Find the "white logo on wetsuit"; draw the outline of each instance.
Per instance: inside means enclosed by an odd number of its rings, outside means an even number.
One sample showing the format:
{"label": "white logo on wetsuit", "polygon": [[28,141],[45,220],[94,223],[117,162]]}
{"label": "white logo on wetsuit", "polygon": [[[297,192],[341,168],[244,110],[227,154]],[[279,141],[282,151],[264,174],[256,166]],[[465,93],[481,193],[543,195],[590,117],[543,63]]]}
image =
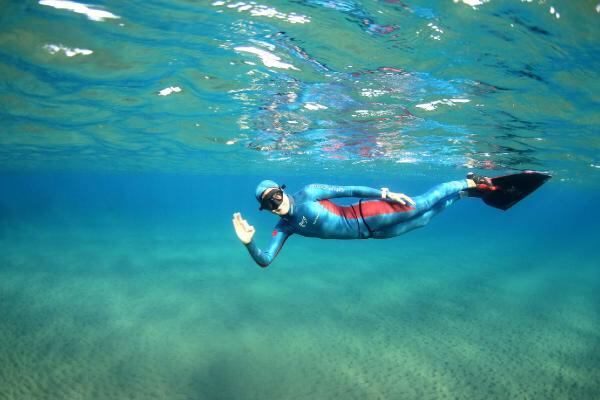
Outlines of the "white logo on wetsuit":
{"label": "white logo on wetsuit", "polygon": [[320,209],[317,215],[312,224],[315,225],[313,224],[317,224],[316,223],[319,218],[321,210],[320,212]]}
{"label": "white logo on wetsuit", "polygon": [[327,185],[323,184],[310,184],[309,187],[317,189],[329,190],[337,192],[341,192],[345,189],[343,187]]}
{"label": "white logo on wetsuit", "polygon": [[304,227],[306,226],[307,222],[307,220],[305,216],[302,216],[302,220],[299,222],[299,226]]}

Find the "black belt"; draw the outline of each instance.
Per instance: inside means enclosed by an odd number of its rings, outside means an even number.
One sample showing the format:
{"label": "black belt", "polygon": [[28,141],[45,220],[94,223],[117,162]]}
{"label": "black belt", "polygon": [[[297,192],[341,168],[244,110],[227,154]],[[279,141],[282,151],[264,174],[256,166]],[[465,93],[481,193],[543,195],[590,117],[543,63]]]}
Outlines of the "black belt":
{"label": "black belt", "polygon": [[[367,223],[363,215],[362,208],[362,203],[363,199],[360,199],[359,202],[359,213],[362,220],[369,233],[369,235],[365,238],[370,238],[373,236],[373,232]],[[359,232],[360,234],[360,231]]]}

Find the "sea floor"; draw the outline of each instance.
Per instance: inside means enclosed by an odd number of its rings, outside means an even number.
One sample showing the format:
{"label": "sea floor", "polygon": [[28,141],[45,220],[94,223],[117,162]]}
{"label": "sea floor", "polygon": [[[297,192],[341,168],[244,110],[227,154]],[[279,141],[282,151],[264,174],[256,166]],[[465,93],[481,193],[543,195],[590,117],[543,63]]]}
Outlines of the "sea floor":
{"label": "sea floor", "polygon": [[[330,241],[292,237],[271,267],[260,270],[237,241],[227,221],[214,229],[120,227],[17,224],[2,230],[0,262],[0,400],[41,399],[441,399],[589,399],[600,398],[598,375],[600,364],[600,279],[592,239],[560,238],[551,232],[539,235],[511,230],[511,218],[491,220],[489,227],[459,225],[460,211],[455,216],[443,216],[426,228],[392,240]],[[261,230],[260,242],[264,243],[270,236]]]}

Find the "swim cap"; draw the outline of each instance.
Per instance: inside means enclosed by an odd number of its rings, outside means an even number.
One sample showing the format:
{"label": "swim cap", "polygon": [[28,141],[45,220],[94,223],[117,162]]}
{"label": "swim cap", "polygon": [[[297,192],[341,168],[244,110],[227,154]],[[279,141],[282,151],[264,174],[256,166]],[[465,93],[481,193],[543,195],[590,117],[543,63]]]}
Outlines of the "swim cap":
{"label": "swim cap", "polygon": [[264,191],[270,188],[279,188],[279,185],[275,182],[271,180],[263,180],[257,185],[255,194],[258,202],[261,202],[261,196]]}

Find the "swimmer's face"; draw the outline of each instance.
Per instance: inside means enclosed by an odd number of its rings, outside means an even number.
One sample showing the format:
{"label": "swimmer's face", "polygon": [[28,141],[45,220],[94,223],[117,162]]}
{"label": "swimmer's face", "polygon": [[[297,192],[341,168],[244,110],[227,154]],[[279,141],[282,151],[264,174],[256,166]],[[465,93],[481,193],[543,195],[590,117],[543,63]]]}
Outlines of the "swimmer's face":
{"label": "swimmer's face", "polygon": [[[278,188],[270,188],[265,190],[261,197],[261,199],[265,200],[265,203],[263,204],[263,208],[268,210],[274,214],[278,215],[282,215],[282,211],[284,202],[284,195],[282,190]],[[277,206],[275,209],[271,207]],[[273,193],[271,192],[276,191]]]}

